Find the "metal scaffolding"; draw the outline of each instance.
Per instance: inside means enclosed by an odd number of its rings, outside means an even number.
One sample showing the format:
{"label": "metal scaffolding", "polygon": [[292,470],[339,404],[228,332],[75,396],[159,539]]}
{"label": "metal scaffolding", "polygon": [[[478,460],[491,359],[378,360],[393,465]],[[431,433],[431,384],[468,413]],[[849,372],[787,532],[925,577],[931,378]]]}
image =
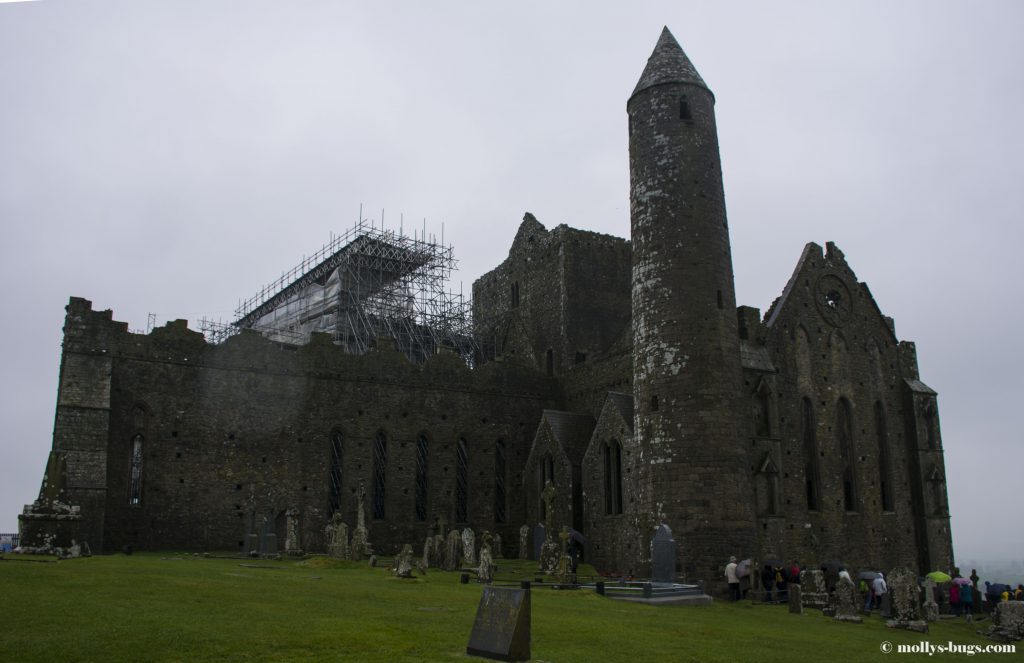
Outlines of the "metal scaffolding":
{"label": "metal scaffolding", "polygon": [[457,265],[451,245],[439,244],[433,236],[408,236],[399,231],[377,228],[361,220],[352,229],[333,239],[313,255],[239,305],[234,323],[225,324],[204,319],[199,326],[209,341],[216,344],[243,329],[255,329],[274,342],[295,346],[307,343],[313,331],[330,334],[334,342],[354,354],[364,353],[382,337],[394,338],[397,348],[417,364],[445,348],[456,352],[471,366],[478,351],[472,336],[471,307],[461,294],[447,290],[448,282]]}

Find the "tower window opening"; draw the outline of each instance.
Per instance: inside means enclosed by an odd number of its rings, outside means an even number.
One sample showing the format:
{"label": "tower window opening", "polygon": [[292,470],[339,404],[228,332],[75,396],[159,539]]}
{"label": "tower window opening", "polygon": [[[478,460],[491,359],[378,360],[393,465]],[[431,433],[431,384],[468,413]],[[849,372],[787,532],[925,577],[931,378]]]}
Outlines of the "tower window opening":
{"label": "tower window opening", "polygon": [[659,399],[657,395],[653,395],[651,398],[651,411],[658,411],[659,407]]}
{"label": "tower window opening", "polygon": [[680,119],[688,123],[692,122],[693,118],[689,107],[687,97],[684,95],[680,97],[679,114]]}
{"label": "tower window opening", "polygon": [[549,377],[554,375],[554,363],[553,350],[549,348],[546,353],[546,373]]}
{"label": "tower window opening", "polygon": [[511,298],[511,308],[518,308],[520,301],[520,290],[518,281],[514,281],[511,285],[510,300]]}

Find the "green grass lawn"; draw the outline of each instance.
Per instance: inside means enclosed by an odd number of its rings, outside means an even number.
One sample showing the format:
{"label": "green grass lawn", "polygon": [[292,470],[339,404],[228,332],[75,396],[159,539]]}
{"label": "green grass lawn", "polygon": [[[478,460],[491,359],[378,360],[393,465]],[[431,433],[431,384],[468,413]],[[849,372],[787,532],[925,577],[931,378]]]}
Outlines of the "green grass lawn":
{"label": "green grass lawn", "polygon": [[[97,556],[48,564],[0,560],[0,598],[4,607],[0,628],[0,655],[10,661],[302,661],[442,661],[463,657],[482,589],[477,583],[459,584],[459,574],[436,571],[408,580],[393,578],[387,570],[317,557],[307,561],[258,562],[161,554]],[[655,607],[613,601],[586,590],[566,591],[538,588],[532,591],[532,655],[542,661],[744,661],[797,663],[804,661],[861,661],[928,657],[920,654],[882,654],[879,643],[993,644],[962,622],[942,621],[926,635],[888,629],[876,615],[860,625],[840,624],[813,611],[804,616],[790,615],[785,606],[757,606],[719,602],[707,607]],[[531,564],[501,560],[500,578],[516,574],[533,579]],[[1015,656],[990,653],[997,661]],[[940,654],[938,660],[955,659],[959,656]]]}

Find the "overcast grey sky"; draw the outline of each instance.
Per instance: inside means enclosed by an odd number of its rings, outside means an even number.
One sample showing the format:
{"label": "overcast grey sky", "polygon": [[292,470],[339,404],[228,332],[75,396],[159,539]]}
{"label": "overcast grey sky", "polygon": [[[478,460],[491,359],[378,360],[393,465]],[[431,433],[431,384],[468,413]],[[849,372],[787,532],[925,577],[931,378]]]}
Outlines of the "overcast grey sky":
{"label": "overcast grey sky", "polygon": [[86,297],[133,328],[177,318],[230,317],[238,303],[356,221],[361,202],[368,217],[429,229],[454,243],[465,287],[504,258],[525,210],[550,227],[560,223],[628,237],[628,168],[625,103],[664,25],[668,25],[715,93],[739,303],[766,309],[781,292],[806,242],[836,241],[903,339],[917,341],[923,381],[938,391],[957,557],[1024,558],[1021,487],[1024,451],[1020,436],[1023,361],[1014,341],[1023,316],[1019,292],[1024,135],[1024,4],[1013,0],[838,2],[346,2],[229,0],[44,1],[0,4],[0,281],[3,285],[3,370],[0,374],[0,531],[16,530],[16,514],[36,497],[51,439],[64,307],[70,295]]}

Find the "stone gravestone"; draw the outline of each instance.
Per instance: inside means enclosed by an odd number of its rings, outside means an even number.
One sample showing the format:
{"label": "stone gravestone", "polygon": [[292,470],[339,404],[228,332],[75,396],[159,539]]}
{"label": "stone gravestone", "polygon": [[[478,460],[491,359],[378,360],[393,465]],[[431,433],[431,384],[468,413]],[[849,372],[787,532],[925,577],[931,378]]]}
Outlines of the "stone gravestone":
{"label": "stone gravestone", "polygon": [[478,608],[466,652],[470,655],[505,661],[517,661],[531,659],[531,602],[529,589],[498,588],[487,586],[484,590]]}
{"label": "stone gravestone", "polygon": [[835,596],[835,612],[833,618],[836,621],[855,623],[862,623],[862,618],[859,613],[857,606],[857,594],[852,580],[846,577],[840,577],[836,585]]}
{"label": "stone gravestone", "polygon": [[405,544],[395,560],[393,573],[396,577],[405,578],[411,578],[413,567],[413,547],[409,544]]}
{"label": "stone gravestone", "polygon": [[335,512],[325,529],[325,533],[327,540],[327,545],[328,555],[333,558],[341,559],[345,559],[349,557],[348,543],[348,526],[342,520],[341,512]]}
{"label": "stone gravestone", "polygon": [[928,623],[921,619],[920,600],[920,592],[915,574],[907,569],[898,568],[892,571],[888,581],[889,594],[891,598],[891,604],[892,618],[886,622],[887,627],[906,629],[924,633],[928,633]]}
{"label": "stone gravestone", "polygon": [[285,550],[286,554],[296,556],[302,554],[300,539],[300,510],[294,507],[291,507],[286,510],[286,531]]}
{"label": "stone gravestone", "polygon": [[793,614],[803,614],[803,607],[801,597],[801,584],[791,583],[788,588],[789,590],[788,600],[789,612]]}
{"label": "stone gravestone", "polygon": [[1024,639],[1024,601],[1002,601],[996,605],[993,619],[993,623],[985,634],[988,637],[999,642],[1008,643]]}
{"label": "stone gravestone", "polygon": [[436,556],[434,552],[434,536],[428,535],[425,540],[423,548],[422,562],[422,567],[425,569],[434,566],[435,558]]}
{"label": "stone gravestone", "polygon": [[357,524],[352,536],[351,557],[353,561],[361,561],[363,557],[372,555],[372,547],[369,541],[368,535],[368,531],[365,525],[365,488],[361,483],[357,493]]}
{"label": "stone gravestone", "polygon": [[463,566],[466,568],[472,568],[476,566],[476,559],[475,536],[473,530],[467,527],[462,531],[463,555]]}
{"label": "stone gravestone", "polygon": [[663,522],[658,528],[650,544],[651,552],[651,581],[655,583],[674,583],[676,579],[676,543],[673,539],[671,529]]}
{"label": "stone gravestone", "polygon": [[518,555],[519,559],[529,559],[529,526],[525,524],[519,528],[519,546]]}
{"label": "stone gravestone", "polygon": [[532,555],[531,559],[539,561],[542,547],[546,539],[546,534],[545,525],[538,523],[533,529],[533,540]]}
{"label": "stone gravestone", "polygon": [[494,559],[499,559],[503,558],[502,541],[501,535],[495,532],[493,539],[491,547],[492,555]]}
{"label": "stone gravestone", "polygon": [[271,516],[264,515],[261,530],[261,535],[259,552],[261,556],[272,557],[278,555],[278,547],[276,533],[273,527],[273,520]]}
{"label": "stone gravestone", "polygon": [[826,589],[824,575],[819,569],[807,569],[800,572],[800,584],[802,589],[801,598],[803,608],[807,608],[824,609],[828,604],[828,594]]}
{"label": "stone gravestone", "polygon": [[435,568],[444,568],[445,564],[445,537],[440,534],[433,535],[433,550],[432,562]]}
{"label": "stone gravestone", "polygon": [[493,578],[493,561],[489,536],[485,533],[482,537],[483,542],[480,548],[478,570],[478,582],[489,584]]}
{"label": "stone gravestone", "polygon": [[454,571],[459,569],[463,558],[462,545],[462,539],[458,530],[453,530],[449,532],[445,547],[444,570],[449,571]]}
{"label": "stone gravestone", "polygon": [[552,540],[550,532],[548,533],[544,542],[541,547],[539,562],[539,570],[543,573],[549,575],[555,575],[558,571],[561,559],[560,549],[559,545]]}
{"label": "stone gravestone", "polygon": [[926,578],[923,584],[924,597],[923,610],[923,616],[926,622],[930,623],[938,621],[939,615],[939,607],[935,599],[935,590],[936,584],[931,578]]}

